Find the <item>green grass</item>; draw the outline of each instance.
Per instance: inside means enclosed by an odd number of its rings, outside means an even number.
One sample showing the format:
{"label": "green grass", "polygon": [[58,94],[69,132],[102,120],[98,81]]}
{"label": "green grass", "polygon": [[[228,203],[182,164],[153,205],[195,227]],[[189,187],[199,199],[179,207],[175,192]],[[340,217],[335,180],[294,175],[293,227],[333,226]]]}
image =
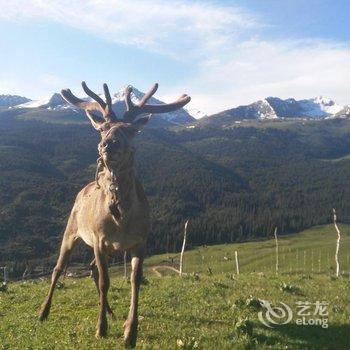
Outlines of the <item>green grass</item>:
{"label": "green grass", "polygon": [[[343,276],[335,280],[331,261],[327,262],[326,253],[331,253],[329,260],[333,260],[335,237],[332,226],[324,226],[311,229],[297,235],[286,236],[280,239],[280,273],[277,277],[274,270],[274,240],[197,248],[185,253],[185,270],[188,274],[182,278],[170,273],[161,278],[155,277],[150,267],[168,259],[167,254],[147,258],[145,273],[148,282],[141,289],[138,349],[176,349],[180,348],[219,349],[347,349],[350,330],[350,281],[347,276],[349,269],[345,252],[349,251],[350,226],[341,226],[344,233],[340,254]],[[6,292],[0,292],[0,349],[122,349],[122,326],[128,310],[130,284],[120,276],[118,268],[112,268],[112,280],[109,299],[117,320],[110,320],[108,338],[99,340],[94,339],[96,321],[98,313],[97,294],[92,280],[88,278],[66,278],[62,286],[56,290],[49,319],[43,323],[38,322],[36,313],[48,289],[48,280],[10,283]],[[270,301],[275,305],[282,301],[296,311],[296,301],[309,301],[313,303],[324,300],[329,302],[329,328],[325,329],[319,326],[300,326],[293,323],[267,328],[258,321],[259,306],[255,302],[258,298]],[[238,250],[241,266],[241,275],[234,275],[234,250]],[[303,267],[303,254],[300,252],[300,268],[295,268],[297,251],[306,252],[307,264]],[[321,273],[316,263],[318,251],[321,251]],[[311,271],[311,251],[314,251],[314,271]],[[322,251],[325,257],[322,261]]]}
{"label": "green grass", "polygon": [[[329,275],[334,274],[335,266],[334,260],[336,233],[333,225],[326,225],[322,226],[317,226],[299,233],[289,235],[279,236],[279,273],[309,274],[312,273]],[[276,264],[275,251],[275,240],[271,238],[264,241],[257,241],[235,244],[224,244],[212,246],[203,246],[186,252],[186,256],[184,266],[190,272],[196,272],[200,273],[207,272],[209,267],[213,273],[231,272],[235,272],[235,263],[234,252],[237,251],[239,260],[240,272],[245,273],[257,272],[274,273]],[[350,225],[339,225],[342,235],[339,257],[341,272],[346,274],[350,272]],[[179,254],[164,254],[151,257],[147,260],[146,264],[156,265],[172,257],[178,262]]]}

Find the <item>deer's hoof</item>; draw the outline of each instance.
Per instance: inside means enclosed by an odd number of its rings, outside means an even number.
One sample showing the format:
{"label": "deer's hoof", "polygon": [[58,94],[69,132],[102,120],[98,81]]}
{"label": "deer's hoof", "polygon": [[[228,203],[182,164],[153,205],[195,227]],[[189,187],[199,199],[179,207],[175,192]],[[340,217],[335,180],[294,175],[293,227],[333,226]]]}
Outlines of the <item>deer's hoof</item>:
{"label": "deer's hoof", "polygon": [[106,321],[98,322],[97,329],[95,336],[98,339],[103,338],[107,336],[107,321],[105,320]]}
{"label": "deer's hoof", "polygon": [[95,336],[97,339],[105,338],[107,335],[107,331],[105,331],[97,330]]}
{"label": "deer's hoof", "polygon": [[125,338],[124,336],[124,345],[125,349],[130,349],[135,348],[136,344],[136,339]]}
{"label": "deer's hoof", "polygon": [[39,315],[39,321],[42,322],[46,320],[48,316],[49,315],[46,315],[40,312]]}
{"label": "deer's hoof", "polygon": [[131,323],[127,321],[124,324],[125,329],[124,332],[124,344],[125,348],[133,348],[136,346],[137,334],[137,322]]}
{"label": "deer's hoof", "polygon": [[49,314],[50,308],[46,303],[39,311],[39,321],[41,321],[41,322],[47,319]]}

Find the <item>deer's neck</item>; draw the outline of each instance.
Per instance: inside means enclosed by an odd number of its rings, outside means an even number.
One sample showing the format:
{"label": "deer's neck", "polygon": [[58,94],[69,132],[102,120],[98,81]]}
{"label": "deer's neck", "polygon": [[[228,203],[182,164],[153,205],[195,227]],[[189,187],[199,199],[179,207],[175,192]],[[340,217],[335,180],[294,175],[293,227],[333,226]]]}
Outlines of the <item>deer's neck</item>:
{"label": "deer's neck", "polygon": [[135,173],[134,168],[132,163],[130,165],[120,170],[116,171],[112,169],[106,169],[103,174],[103,179],[102,181],[104,189],[107,194],[108,202],[109,207],[112,214],[118,221],[126,217],[129,210],[130,210],[134,203],[136,196]]}

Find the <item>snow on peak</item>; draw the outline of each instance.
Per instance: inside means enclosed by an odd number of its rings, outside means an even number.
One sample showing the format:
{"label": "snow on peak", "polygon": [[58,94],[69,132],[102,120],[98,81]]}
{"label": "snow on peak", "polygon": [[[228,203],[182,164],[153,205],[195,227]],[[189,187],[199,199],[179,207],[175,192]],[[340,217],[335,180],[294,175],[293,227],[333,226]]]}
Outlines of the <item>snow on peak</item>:
{"label": "snow on peak", "polygon": [[[349,116],[350,112],[350,106],[343,106],[339,105],[333,100],[329,98],[321,96],[308,99],[298,100],[290,98],[284,100],[276,97],[268,97],[246,106],[239,106],[229,111],[225,111],[225,115],[232,114],[235,118],[248,119],[258,119],[262,120],[284,118],[322,118],[345,117]],[[20,104],[11,101],[12,107],[7,100],[13,96],[0,95],[0,106],[5,105],[9,108],[39,108],[53,110],[60,110],[71,109],[77,111],[75,107],[66,102],[59,93],[55,93],[43,99],[34,101],[14,96]],[[155,116],[173,123],[185,123],[192,122],[196,119],[200,119],[206,117],[205,113],[197,109],[186,106],[176,111]],[[116,93],[112,94],[112,99],[113,107],[117,115],[122,115],[125,110],[125,94],[126,86],[122,86]],[[145,94],[132,86],[131,98],[132,102],[137,104]],[[153,97],[151,97],[148,103],[153,104],[161,104],[164,103]],[[88,96],[83,100],[91,100]],[[100,93],[100,95],[104,100],[104,95]]]}
{"label": "snow on peak", "polygon": [[331,99],[319,96],[311,99],[297,100],[291,98],[284,100],[277,97],[268,97],[248,105],[240,106],[224,111],[213,116],[214,117],[227,121],[232,120],[252,120],[256,119],[260,120],[286,118],[303,118],[320,119],[340,117],[344,117],[346,118],[350,116],[350,106],[342,106],[337,104]]}
{"label": "snow on peak", "polygon": [[331,99],[320,96],[306,100],[297,101],[300,105],[304,116],[315,118],[320,117],[325,117],[336,114],[341,111],[344,107],[337,104]]}
{"label": "snow on peak", "polygon": [[[124,101],[125,99],[125,92],[127,87],[129,86],[132,88],[131,97],[132,102],[136,104],[137,103],[141,100],[144,95],[144,93],[143,93],[134,87],[130,85],[125,85],[116,92],[112,97],[112,103],[115,104],[121,101]],[[155,104],[160,103],[159,101],[152,97],[151,96],[150,102]]]}
{"label": "snow on peak", "polygon": [[290,98],[285,100],[275,97],[268,97],[267,99],[268,101],[279,117],[290,118],[322,118],[331,117],[336,115],[344,110],[344,106],[339,105],[335,103],[332,99],[320,96],[314,98],[299,100],[295,100],[294,98]]}
{"label": "snow on peak", "polygon": [[334,100],[320,96],[319,96],[309,100],[319,106],[320,110],[322,110],[325,114],[330,115],[336,114],[341,111],[345,107],[335,103]]}
{"label": "snow on peak", "polygon": [[184,107],[184,108],[188,113],[190,115],[196,119],[198,119],[203,118],[208,116],[203,112],[195,108],[188,108]]}
{"label": "snow on peak", "polygon": [[[173,123],[178,123],[180,124],[190,122],[194,120],[194,116],[185,109],[181,108],[172,112],[161,114],[157,117],[164,119]],[[125,102],[124,104],[125,96],[126,86],[124,86],[112,96],[112,103],[115,110],[118,114],[122,114],[125,110]],[[132,102],[136,104],[142,99],[145,94],[134,87],[130,85],[127,85],[132,88],[131,97]],[[147,103],[150,104],[163,104],[163,102],[151,96]]]}
{"label": "snow on peak", "polygon": [[[56,93],[43,99],[20,104],[15,108],[39,108],[53,110],[60,110],[69,109],[76,110],[76,108],[70,104],[65,101],[61,95]],[[168,121],[181,124],[193,121],[194,119],[185,109],[181,108],[181,109],[168,113],[160,114],[159,117]],[[122,88],[112,95],[112,100],[113,108],[118,115],[122,115],[125,110],[125,91],[127,86],[122,87]],[[145,94],[136,88],[131,86],[132,87],[131,98],[132,102],[136,104],[140,101]],[[162,102],[152,96],[149,100],[149,104],[162,104]],[[92,98],[86,97],[82,99],[89,101]],[[98,94],[103,99],[105,98],[104,94]]]}
{"label": "snow on peak", "polygon": [[262,99],[264,100],[261,100],[256,103],[258,107],[256,112],[257,114],[258,119],[274,119],[278,118],[274,110],[266,99]]}
{"label": "snow on peak", "polygon": [[311,99],[310,100],[318,104],[329,105],[334,105],[335,103],[334,101],[329,98],[327,98],[322,96],[319,96],[315,97]]}
{"label": "snow on peak", "polygon": [[41,108],[54,109],[54,110],[63,108],[67,108],[67,103],[59,93],[54,93],[54,94],[40,100],[36,100],[27,102],[16,106],[16,108]]}

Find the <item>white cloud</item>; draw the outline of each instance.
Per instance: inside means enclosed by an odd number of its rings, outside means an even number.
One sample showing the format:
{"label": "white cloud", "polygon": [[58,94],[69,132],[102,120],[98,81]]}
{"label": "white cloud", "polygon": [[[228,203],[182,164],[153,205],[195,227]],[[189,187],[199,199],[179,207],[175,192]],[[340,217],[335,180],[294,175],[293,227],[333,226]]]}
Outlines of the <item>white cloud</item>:
{"label": "white cloud", "polygon": [[266,42],[254,40],[237,46],[231,56],[228,52],[222,56],[220,61],[212,62],[202,62],[201,71],[192,83],[193,98],[194,102],[208,113],[213,113],[221,109],[227,109],[239,104],[249,103],[269,96],[304,98],[322,95],[336,99],[339,104],[348,104],[350,100],[348,93],[350,89],[350,45],[344,45],[330,42],[305,40],[299,41],[278,41]]}
{"label": "white cloud", "polygon": [[[237,7],[220,5],[214,2],[177,0],[173,1],[147,0],[123,0],[69,0],[22,0],[6,1],[0,0],[0,19],[17,20],[49,19],[90,33],[116,43],[134,46],[189,62],[193,62],[193,71],[189,80],[183,82],[182,86],[175,86],[159,97],[168,100],[178,96],[174,92],[185,91],[192,95],[193,106],[209,114],[240,104],[247,103],[269,96],[305,98],[321,94],[334,98],[340,103],[349,103],[348,92],[350,88],[350,45],[329,41],[304,39],[298,40],[272,40],[262,39],[264,26],[256,15]],[[57,77],[47,77],[46,85],[57,83]]]}
{"label": "white cloud", "polygon": [[[22,79],[19,77],[1,77],[0,82],[0,94],[14,94],[34,99],[36,98],[31,94],[36,92],[34,91],[39,84],[40,87],[40,91],[46,91],[45,95],[48,96],[58,91],[59,91],[59,87],[67,86],[66,82],[58,76],[48,73],[43,72],[37,76],[34,84],[32,79]],[[29,91],[30,93],[28,96],[24,91]]]}
{"label": "white cloud", "polygon": [[62,78],[54,74],[46,73],[44,73],[40,75],[38,79],[40,83],[45,85],[48,88],[55,88],[58,86],[63,86],[64,84],[64,82]]}
{"label": "white cloud", "polygon": [[211,2],[178,0],[172,1],[150,0],[77,0],[20,0],[8,1],[0,0],[0,18],[14,20],[39,18],[51,20],[84,30],[92,34],[120,44],[132,45],[176,57],[183,57],[183,50],[187,51],[192,57],[196,54],[201,55],[209,49],[216,48],[236,38],[245,30],[258,26],[258,22],[253,15],[237,7],[219,5]]}

